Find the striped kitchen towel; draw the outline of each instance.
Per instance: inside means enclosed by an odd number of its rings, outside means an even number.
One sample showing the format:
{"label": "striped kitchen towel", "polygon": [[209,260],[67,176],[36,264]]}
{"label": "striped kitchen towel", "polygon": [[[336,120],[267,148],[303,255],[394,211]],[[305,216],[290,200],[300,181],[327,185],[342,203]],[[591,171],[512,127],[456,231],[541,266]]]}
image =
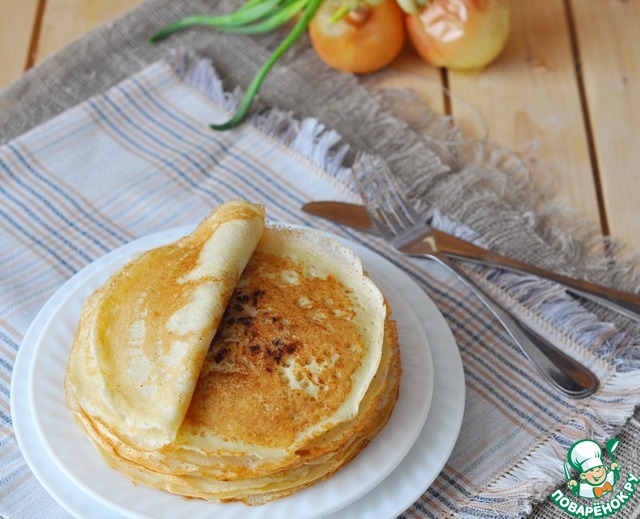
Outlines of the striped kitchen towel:
{"label": "striped kitchen towel", "polygon": [[[219,203],[239,197],[264,205],[271,220],[322,228],[364,244],[400,266],[429,294],[445,317],[459,347],[465,373],[466,402],[461,434],[445,468],[424,495],[404,513],[404,517],[520,517],[530,512],[532,505],[565,483],[562,462],[570,445],[587,437],[603,443],[627,420],[640,400],[640,375],[637,365],[620,361],[637,354],[638,339],[599,321],[558,289],[535,280],[502,273],[476,276],[588,365],[602,379],[602,386],[594,396],[578,402],[566,399],[540,379],[500,326],[463,287],[425,261],[403,257],[389,250],[381,240],[311,218],[299,209],[307,201],[327,198],[359,203],[343,163],[348,148],[339,135],[312,119],[299,121],[277,110],[265,111],[237,129],[221,133],[209,130],[206,123],[226,120],[238,98],[224,91],[211,63],[180,50],[136,74],[111,89],[71,109],[0,148],[0,516],[8,518],[62,518],[68,514],[42,489],[23,458],[16,440],[9,400],[12,371],[24,334],[39,310],[63,283],[88,264],[131,240],[157,231],[197,222]],[[443,218],[438,223],[455,232],[465,232]]]}

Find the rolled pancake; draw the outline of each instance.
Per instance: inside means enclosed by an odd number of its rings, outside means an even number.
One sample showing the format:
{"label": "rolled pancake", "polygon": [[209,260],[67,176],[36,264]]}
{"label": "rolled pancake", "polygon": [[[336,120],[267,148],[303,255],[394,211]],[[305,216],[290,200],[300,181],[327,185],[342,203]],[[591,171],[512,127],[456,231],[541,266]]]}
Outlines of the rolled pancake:
{"label": "rolled pancake", "polygon": [[189,235],[172,244],[146,252],[123,267],[87,300],[84,306],[68,364],[65,382],[68,406],[73,410],[80,409],[93,419],[106,425],[121,440],[137,449],[151,451],[173,442],[186,414],[206,355],[236,284],[264,230],[264,209],[237,199],[220,206]]}

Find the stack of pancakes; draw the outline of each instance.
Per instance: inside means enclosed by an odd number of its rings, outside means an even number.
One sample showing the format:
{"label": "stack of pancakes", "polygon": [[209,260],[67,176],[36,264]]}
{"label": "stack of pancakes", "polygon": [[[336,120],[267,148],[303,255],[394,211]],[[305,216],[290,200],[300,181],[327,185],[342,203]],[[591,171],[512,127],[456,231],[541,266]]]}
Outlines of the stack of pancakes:
{"label": "stack of pancakes", "polygon": [[203,498],[213,502],[238,501],[257,505],[292,493],[325,479],[356,456],[388,421],[398,396],[400,368],[396,329],[380,291],[364,273],[359,259],[347,248],[317,232],[265,226],[263,209],[240,200],[221,205],[190,234],[173,244],[144,253],[119,270],[85,302],[70,358],[65,381],[67,403],[76,419],[108,464],[134,481],[183,496]]}

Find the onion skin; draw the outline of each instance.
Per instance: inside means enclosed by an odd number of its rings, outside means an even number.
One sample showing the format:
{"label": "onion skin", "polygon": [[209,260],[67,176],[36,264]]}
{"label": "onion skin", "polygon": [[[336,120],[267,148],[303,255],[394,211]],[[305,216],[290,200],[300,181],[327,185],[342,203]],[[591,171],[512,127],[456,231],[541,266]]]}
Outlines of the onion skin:
{"label": "onion skin", "polygon": [[436,66],[456,70],[467,70],[483,68],[490,63],[500,54],[506,43],[510,27],[510,0],[432,0],[418,15],[406,15],[407,30],[414,47],[422,59]]}
{"label": "onion skin", "polygon": [[[370,3],[367,8],[369,12],[364,16],[349,17],[348,15],[333,23],[330,19],[339,4],[331,0],[325,0],[309,26],[309,34],[312,45],[317,54],[326,64],[340,71],[362,74],[376,71],[390,64],[402,50],[405,40],[404,14],[395,0],[383,0]],[[361,24],[358,19],[362,18]]]}

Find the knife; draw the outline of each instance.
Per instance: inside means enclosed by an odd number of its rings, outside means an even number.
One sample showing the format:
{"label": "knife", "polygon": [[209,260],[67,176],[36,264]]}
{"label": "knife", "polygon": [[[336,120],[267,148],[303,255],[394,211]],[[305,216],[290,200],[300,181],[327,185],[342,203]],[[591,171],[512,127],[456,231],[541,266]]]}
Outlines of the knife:
{"label": "knife", "polygon": [[[431,227],[429,233],[412,243],[410,250],[403,250],[407,253],[419,255],[435,252],[441,252],[451,258],[491,267],[497,267],[520,274],[532,275],[553,281],[565,287],[569,293],[592,301],[620,314],[640,322],[640,295],[633,294],[551,272],[529,264],[503,256]],[[314,201],[303,205],[302,210],[313,215],[372,234],[377,234],[375,226],[364,207],[356,204],[334,201]]]}

